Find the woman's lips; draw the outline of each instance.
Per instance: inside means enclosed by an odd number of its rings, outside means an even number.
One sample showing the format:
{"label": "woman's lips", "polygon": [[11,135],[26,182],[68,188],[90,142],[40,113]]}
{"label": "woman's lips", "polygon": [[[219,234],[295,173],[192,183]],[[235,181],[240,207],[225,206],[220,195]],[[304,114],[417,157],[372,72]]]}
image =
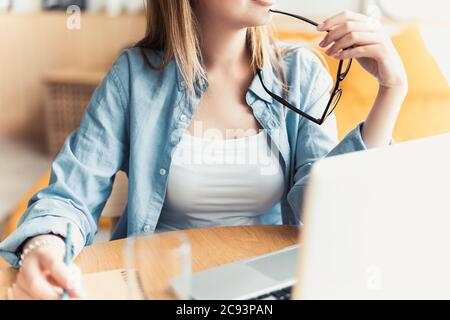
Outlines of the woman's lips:
{"label": "woman's lips", "polygon": [[252,0],[256,3],[262,6],[270,7],[274,5],[275,3],[275,1],[273,0]]}

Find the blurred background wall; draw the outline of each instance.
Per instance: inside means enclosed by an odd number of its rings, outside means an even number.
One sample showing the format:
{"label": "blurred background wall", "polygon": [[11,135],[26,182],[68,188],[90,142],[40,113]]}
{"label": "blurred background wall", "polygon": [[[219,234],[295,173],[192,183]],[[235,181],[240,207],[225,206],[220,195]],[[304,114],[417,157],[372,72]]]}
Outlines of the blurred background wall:
{"label": "blurred background wall", "polygon": [[28,139],[41,146],[45,143],[43,110],[45,95],[45,74],[55,69],[68,68],[83,70],[103,70],[107,69],[120,50],[131,45],[143,36],[145,23],[143,16],[134,14],[126,14],[114,17],[99,13],[83,14],[81,20],[81,28],[72,30],[66,28],[67,16],[65,12],[49,11],[42,12],[12,13],[4,13],[0,15],[0,84],[0,136],[17,137]]}

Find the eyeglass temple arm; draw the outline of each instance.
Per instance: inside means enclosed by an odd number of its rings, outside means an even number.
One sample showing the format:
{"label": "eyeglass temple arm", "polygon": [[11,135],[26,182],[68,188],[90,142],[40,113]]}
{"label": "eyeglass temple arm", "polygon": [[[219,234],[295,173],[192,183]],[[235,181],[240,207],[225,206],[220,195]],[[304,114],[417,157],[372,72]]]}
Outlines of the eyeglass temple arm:
{"label": "eyeglass temple arm", "polygon": [[273,9],[269,10],[274,13],[277,13],[293,17],[301,20],[305,22],[315,26],[317,27],[319,24],[316,22],[305,17],[298,15],[282,11]]}
{"label": "eyeglass temple arm", "polygon": [[323,119],[317,119],[311,116],[297,108],[284,99],[281,98],[270,91],[266,86],[262,77],[262,70],[258,68],[257,73],[263,88],[272,98],[294,112],[311,121],[319,125],[323,125],[324,121]]}
{"label": "eyeglass temple arm", "polygon": [[[343,60],[340,60],[338,68],[338,75],[336,80],[335,85],[333,89],[333,92],[336,92],[339,88],[340,83],[342,80],[340,79],[343,65]],[[333,96],[330,96],[330,99],[328,104],[321,119],[319,120],[323,123],[325,122],[328,112],[331,107],[331,102],[333,98]]]}

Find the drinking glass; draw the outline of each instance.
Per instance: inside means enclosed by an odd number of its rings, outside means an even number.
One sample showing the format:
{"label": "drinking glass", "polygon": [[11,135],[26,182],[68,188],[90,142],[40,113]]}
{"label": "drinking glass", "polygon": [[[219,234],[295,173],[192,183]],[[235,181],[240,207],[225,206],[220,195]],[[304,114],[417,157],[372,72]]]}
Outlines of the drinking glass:
{"label": "drinking glass", "polygon": [[177,232],[169,232],[157,234],[150,236],[138,236],[127,239],[125,243],[124,254],[126,265],[127,273],[128,295],[130,300],[184,300],[190,298],[191,290],[191,247],[188,238],[184,235]]}

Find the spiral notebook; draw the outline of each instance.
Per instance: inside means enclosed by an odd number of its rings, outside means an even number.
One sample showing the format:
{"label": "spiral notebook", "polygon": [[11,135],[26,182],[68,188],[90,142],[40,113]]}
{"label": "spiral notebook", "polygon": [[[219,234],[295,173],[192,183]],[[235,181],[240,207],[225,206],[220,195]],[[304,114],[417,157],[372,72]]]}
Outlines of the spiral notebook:
{"label": "spiral notebook", "polygon": [[[86,274],[82,277],[83,288],[85,292],[87,300],[126,300],[131,298],[136,299],[144,299],[144,295],[137,272],[132,270],[119,269],[121,270],[116,270],[98,273]],[[133,281],[133,279],[137,279],[139,281]],[[133,285],[134,283],[138,283],[138,285]]]}
{"label": "spiral notebook", "polygon": [[[82,276],[82,284],[86,295],[84,298],[87,300],[127,300],[131,297],[134,299],[144,299],[145,297],[144,292],[140,284],[139,277],[136,271],[132,270],[118,269],[120,270],[116,270],[96,273],[86,274]],[[8,289],[8,300],[13,300],[12,290]]]}

